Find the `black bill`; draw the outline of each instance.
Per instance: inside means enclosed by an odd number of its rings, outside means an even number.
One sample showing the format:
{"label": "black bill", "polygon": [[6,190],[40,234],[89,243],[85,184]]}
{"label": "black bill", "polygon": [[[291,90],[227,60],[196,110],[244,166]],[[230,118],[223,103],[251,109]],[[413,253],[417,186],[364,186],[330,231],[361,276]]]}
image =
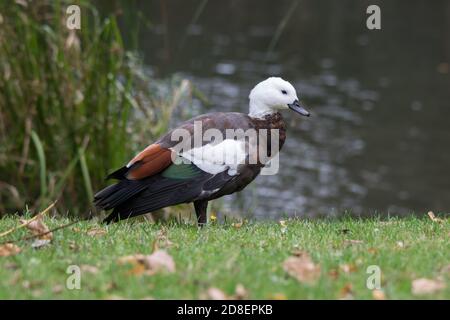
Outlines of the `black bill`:
{"label": "black bill", "polygon": [[310,114],[305,108],[300,105],[298,100],[295,100],[292,104],[288,104],[288,107],[292,110],[304,116],[310,117]]}

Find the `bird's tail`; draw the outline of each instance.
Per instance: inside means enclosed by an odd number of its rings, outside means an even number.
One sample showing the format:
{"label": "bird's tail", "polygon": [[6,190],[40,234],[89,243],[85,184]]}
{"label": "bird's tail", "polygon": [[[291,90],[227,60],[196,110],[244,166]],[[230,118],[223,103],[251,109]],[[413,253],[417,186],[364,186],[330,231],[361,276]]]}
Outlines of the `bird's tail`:
{"label": "bird's tail", "polygon": [[148,181],[144,180],[126,180],[126,179],[118,182],[103,189],[97,193],[94,197],[94,203],[97,208],[104,210],[108,210],[116,207],[142,191],[148,187]]}

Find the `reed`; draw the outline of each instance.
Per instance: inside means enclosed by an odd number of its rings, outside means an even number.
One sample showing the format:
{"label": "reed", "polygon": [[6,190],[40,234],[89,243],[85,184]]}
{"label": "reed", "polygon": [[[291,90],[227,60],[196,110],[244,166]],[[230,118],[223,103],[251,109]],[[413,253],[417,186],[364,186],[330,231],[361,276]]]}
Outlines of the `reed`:
{"label": "reed", "polygon": [[21,211],[26,204],[40,209],[50,201],[60,198],[58,207],[60,211],[70,210],[74,214],[81,214],[89,211],[94,190],[105,186],[104,177],[109,171],[122,165],[138,148],[151,141],[167,127],[174,101],[172,90],[176,93],[186,85],[183,81],[170,81],[169,90],[163,98],[157,91],[158,81],[149,77],[143,68],[137,55],[124,48],[121,34],[114,16],[103,16],[87,1],[77,1],[82,9],[81,30],[69,30],[66,26],[66,9],[73,1],[58,0],[54,1],[1,1],[0,6],[0,216],[6,212]]}

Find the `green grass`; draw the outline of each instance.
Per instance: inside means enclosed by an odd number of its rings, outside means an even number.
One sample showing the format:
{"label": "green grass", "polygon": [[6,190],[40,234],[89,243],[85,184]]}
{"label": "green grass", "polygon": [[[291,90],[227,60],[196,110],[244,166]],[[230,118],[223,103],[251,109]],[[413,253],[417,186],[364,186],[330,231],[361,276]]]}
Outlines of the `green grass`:
{"label": "green grass", "polygon": [[[450,232],[448,219],[442,223],[436,223],[427,218],[412,218],[392,218],[388,220],[344,218],[340,220],[288,220],[285,233],[278,222],[250,222],[237,229],[229,222],[224,224],[214,223],[200,230],[192,224],[171,222],[166,224],[153,224],[135,220],[106,227],[106,234],[97,236],[86,235],[89,229],[100,227],[96,222],[81,222],[71,227],[55,232],[52,244],[39,249],[32,249],[30,242],[18,242],[23,251],[14,256],[0,257],[0,299],[35,298],[93,299],[118,297],[138,299],[151,297],[158,299],[182,298],[193,299],[204,297],[208,288],[215,287],[232,296],[238,283],[243,285],[251,298],[260,299],[273,298],[304,299],[337,299],[343,296],[344,287],[352,286],[351,295],[356,299],[372,299],[372,291],[366,288],[367,270],[368,265],[378,265],[382,272],[382,289],[388,299],[429,298],[450,299],[449,269],[443,269],[450,264],[449,238]],[[130,266],[117,264],[117,259],[123,256],[141,253],[150,255],[155,241],[162,232],[173,244],[165,249],[165,241],[158,241],[159,247],[164,248],[175,260],[176,272],[171,274],[161,273],[152,276],[144,275],[138,276],[130,274]],[[306,250],[321,268],[321,276],[315,284],[303,284],[286,274],[282,267],[283,261],[296,250]],[[441,278],[447,285],[444,290],[429,295],[415,296],[411,294],[411,281],[421,277],[433,279]],[[66,270],[69,265],[90,265],[99,268],[96,274],[82,272],[81,290],[69,290],[65,288],[67,276]],[[0,232],[17,225],[17,221],[12,218],[0,219]],[[54,227],[70,221],[65,219],[45,218],[48,227]],[[21,229],[0,240],[17,238],[26,234],[27,230]],[[345,265],[350,265],[352,270],[348,274],[341,269]],[[351,244],[348,240],[359,240],[363,243]]]}

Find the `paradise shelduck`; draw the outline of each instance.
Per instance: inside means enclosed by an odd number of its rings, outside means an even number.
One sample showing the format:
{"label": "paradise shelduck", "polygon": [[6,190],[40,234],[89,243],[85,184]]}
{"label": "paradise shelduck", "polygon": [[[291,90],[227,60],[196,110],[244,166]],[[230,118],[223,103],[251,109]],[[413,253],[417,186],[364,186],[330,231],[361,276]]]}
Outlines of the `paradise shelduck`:
{"label": "paradise shelduck", "polygon": [[207,222],[207,209],[208,201],[242,190],[264,170],[278,153],[284,143],[286,136],[286,127],[279,110],[290,109],[304,116],[311,115],[300,105],[295,89],[289,82],[277,77],[271,77],[254,86],[249,96],[249,114],[233,112],[218,112],[201,115],[183,123],[177,128],[172,130],[138,154],[125,166],[110,174],[107,178],[119,179],[117,183],[107,187],[96,194],[94,202],[97,207],[104,210],[114,209],[104,222],[110,223],[151,212],[172,205],[193,202],[199,226]]}

